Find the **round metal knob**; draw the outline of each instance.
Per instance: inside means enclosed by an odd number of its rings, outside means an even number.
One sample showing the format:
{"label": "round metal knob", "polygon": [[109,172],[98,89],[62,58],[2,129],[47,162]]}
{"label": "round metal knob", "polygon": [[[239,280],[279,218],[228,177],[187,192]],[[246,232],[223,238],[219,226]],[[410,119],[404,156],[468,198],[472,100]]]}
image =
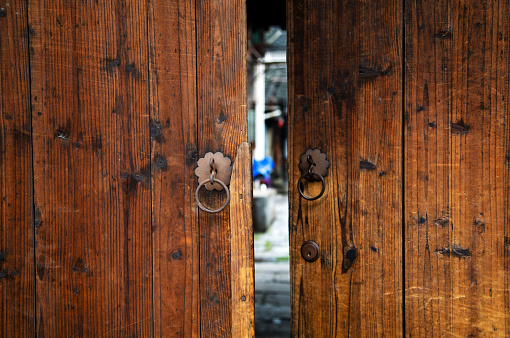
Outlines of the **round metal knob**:
{"label": "round metal knob", "polygon": [[302,258],[309,262],[313,262],[317,260],[320,256],[320,250],[318,244],[313,241],[307,241],[302,245],[301,250]]}

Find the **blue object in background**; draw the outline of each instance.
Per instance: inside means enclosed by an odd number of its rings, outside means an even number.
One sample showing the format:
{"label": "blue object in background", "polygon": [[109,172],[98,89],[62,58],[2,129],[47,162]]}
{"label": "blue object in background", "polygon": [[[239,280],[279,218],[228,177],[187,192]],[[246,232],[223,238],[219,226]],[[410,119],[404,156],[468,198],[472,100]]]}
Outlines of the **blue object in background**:
{"label": "blue object in background", "polygon": [[260,160],[259,161],[255,160],[253,162],[253,176],[254,180],[257,176],[261,175],[263,176],[265,180],[269,181],[270,179],[270,174],[273,169],[274,169],[275,165],[275,164],[271,157],[267,156]]}

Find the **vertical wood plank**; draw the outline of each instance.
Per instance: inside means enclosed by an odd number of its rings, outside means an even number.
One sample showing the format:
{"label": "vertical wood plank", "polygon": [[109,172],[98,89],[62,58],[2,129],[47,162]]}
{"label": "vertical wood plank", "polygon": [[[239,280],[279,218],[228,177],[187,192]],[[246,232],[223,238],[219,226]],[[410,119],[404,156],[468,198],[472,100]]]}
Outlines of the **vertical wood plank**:
{"label": "vertical wood plank", "polygon": [[147,39],[147,10],[145,1],[29,1],[32,94],[34,161],[34,192],[36,221],[37,333],[41,336],[149,336],[152,330],[152,274],[150,212],[150,164]]}
{"label": "vertical wood plank", "polygon": [[405,238],[406,336],[432,336],[447,335],[467,337],[510,334],[509,289],[509,253],[508,236],[510,227],[509,176],[509,71],[510,5],[507,0],[493,1],[481,1],[442,2],[407,1],[405,12],[406,35],[405,144]]}
{"label": "vertical wood plank", "polygon": [[[200,158],[209,151],[216,152],[220,151],[233,161],[240,144],[247,139],[246,80],[246,15],[245,2],[240,0],[210,1],[196,0],[197,56],[197,111],[198,153]],[[200,278],[201,336],[230,336],[232,327],[231,274],[231,257],[229,207],[216,215],[199,211],[200,253]],[[225,192],[213,193],[209,192],[205,195],[213,196],[206,203],[220,206],[223,202]]]}
{"label": "vertical wood plank", "polygon": [[2,5],[0,11],[0,166],[0,307],[0,336],[5,337],[10,336],[23,337],[34,336],[34,269],[32,197],[31,135],[28,44],[27,10],[25,1],[9,1],[9,5]]}
{"label": "vertical wood plank", "polygon": [[255,337],[255,314],[254,265],[252,195],[252,162],[250,144],[243,141],[238,151],[233,167],[230,189],[231,196],[230,205],[231,240],[231,261],[232,317],[232,337]]}
{"label": "vertical wood plank", "polygon": [[156,0],[149,3],[151,123],[150,127],[152,144],[151,156],[152,160],[152,211],[154,291],[154,336],[173,336],[178,337],[199,336],[199,279],[198,270],[199,264],[198,253],[199,245],[197,215],[194,197],[195,178],[194,171],[197,159],[196,85],[195,0],[183,0],[172,2]]}
{"label": "vertical wood plank", "polygon": [[[402,334],[401,271],[401,125],[401,43],[402,1],[335,1],[289,0],[287,4],[289,44],[288,48],[289,100],[289,184],[291,255],[292,323],[292,336],[398,336]],[[309,202],[300,197],[296,185],[300,176],[298,167],[299,157],[309,148],[317,148],[326,153],[331,165],[326,180],[326,192],[318,200]],[[316,241],[321,250],[321,258],[313,263],[304,262],[300,252],[301,246],[307,240]],[[309,196],[320,191],[320,184],[314,183],[307,186]]]}

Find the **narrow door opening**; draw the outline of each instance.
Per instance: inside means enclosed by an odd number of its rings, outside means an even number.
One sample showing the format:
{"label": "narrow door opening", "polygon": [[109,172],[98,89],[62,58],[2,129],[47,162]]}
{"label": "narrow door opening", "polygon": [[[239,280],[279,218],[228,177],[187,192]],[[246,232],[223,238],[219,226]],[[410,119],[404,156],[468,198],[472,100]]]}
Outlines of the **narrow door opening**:
{"label": "narrow door opening", "polygon": [[248,113],[249,138],[253,151],[253,177],[254,181],[253,196],[254,203],[253,208],[255,271],[255,329],[257,337],[290,337],[290,284],[288,214],[287,129],[287,78],[286,55],[287,34],[285,28],[286,11],[285,1],[261,1],[247,0],[248,30],[248,53],[247,57],[248,83]]}

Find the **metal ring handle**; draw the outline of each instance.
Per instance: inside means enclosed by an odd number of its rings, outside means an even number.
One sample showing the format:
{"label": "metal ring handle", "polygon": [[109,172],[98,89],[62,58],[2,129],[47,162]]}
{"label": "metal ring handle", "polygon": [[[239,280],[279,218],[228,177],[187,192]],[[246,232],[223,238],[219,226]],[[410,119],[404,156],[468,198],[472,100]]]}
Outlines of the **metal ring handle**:
{"label": "metal ring handle", "polygon": [[[311,201],[315,200],[321,197],[325,191],[325,181],[322,175],[319,174],[314,172],[309,172],[303,175],[302,175],[298,181],[298,190],[301,196],[305,199]],[[320,179],[322,183],[322,189],[320,193],[317,196],[313,197],[309,197],[305,195],[301,189],[301,185],[302,179],[309,175],[315,176],[319,178],[321,178]]]}
{"label": "metal ring handle", "polygon": [[222,206],[220,208],[212,210],[205,207],[200,201],[198,196],[200,188],[206,184],[207,183],[211,182],[211,179],[207,179],[200,183],[196,190],[195,194],[196,202],[199,208],[206,212],[212,213],[216,213],[222,211],[227,205],[229,201],[230,197],[229,191],[227,186],[220,180],[213,178],[212,179],[212,184],[217,183],[218,183],[222,186],[226,193],[226,200]]}

